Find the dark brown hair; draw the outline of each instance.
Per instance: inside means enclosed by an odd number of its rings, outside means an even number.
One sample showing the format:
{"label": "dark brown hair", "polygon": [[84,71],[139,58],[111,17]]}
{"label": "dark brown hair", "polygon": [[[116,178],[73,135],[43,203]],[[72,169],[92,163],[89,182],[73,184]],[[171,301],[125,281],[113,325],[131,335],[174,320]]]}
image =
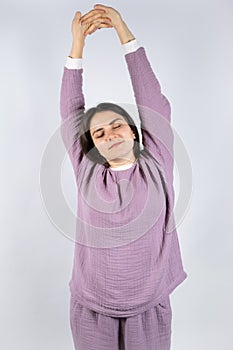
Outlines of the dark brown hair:
{"label": "dark brown hair", "polygon": [[82,116],[82,120],[80,124],[80,141],[83,153],[85,153],[88,158],[94,162],[102,164],[107,167],[110,167],[110,165],[106,159],[106,158],[101,155],[98,150],[95,146],[92,139],[90,131],[90,125],[91,119],[97,112],[106,111],[112,111],[124,117],[126,121],[135,135],[134,144],[133,149],[135,158],[137,159],[141,153],[140,149],[139,136],[137,128],[133,120],[126,110],[116,104],[108,102],[98,104],[96,107],[89,108]]}

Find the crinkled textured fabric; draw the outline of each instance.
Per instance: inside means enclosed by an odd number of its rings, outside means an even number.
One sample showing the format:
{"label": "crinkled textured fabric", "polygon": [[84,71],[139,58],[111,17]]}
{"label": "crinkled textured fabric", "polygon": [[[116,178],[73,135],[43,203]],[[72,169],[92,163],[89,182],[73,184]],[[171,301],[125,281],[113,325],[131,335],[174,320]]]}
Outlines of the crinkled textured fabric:
{"label": "crinkled textured fabric", "polygon": [[70,322],[75,350],[162,350],[170,350],[171,342],[171,332],[172,312],[169,295],[160,302],[160,303],[146,311],[138,315],[126,318],[115,318],[101,314],[89,309],[82,305],[71,295],[70,304]]}
{"label": "crinkled textured fabric", "polygon": [[150,65],[144,48],[141,47],[125,56],[141,121],[142,140],[144,147],[139,157],[132,167],[119,171],[115,171],[91,160],[81,151],[79,128],[85,108],[85,104],[82,88],[82,77],[83,69],[64,69],[61,91],[61,114],[62,120],[61,133],[73,167],[77,184],[78,192],[77,227],[72,276],[70,282],[70,290],[72,295],[84,308],[106,316],[126,318],[141,314],[157,305],[179,285],[188,276],[183,268],[177,233],[173,217],[174,196],[173,181],[173,135],[171,125],[171,105],[161,91],[160,85]]}

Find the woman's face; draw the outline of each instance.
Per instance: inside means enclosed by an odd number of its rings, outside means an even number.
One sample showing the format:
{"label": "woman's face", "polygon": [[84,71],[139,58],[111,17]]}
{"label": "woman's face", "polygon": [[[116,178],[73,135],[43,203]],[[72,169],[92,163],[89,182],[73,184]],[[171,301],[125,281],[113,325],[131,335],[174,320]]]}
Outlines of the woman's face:
{"label": "woman's face", "polygon": [[133,162],[135,158],[133,150],[134,142],[135,137],[132,130],[122,115],[116,113],[112,111],[103,111],[95,114],[92,118],[90,124],[90,131],[93,142],[96,147],[101,155],[106,158],[108,162],[112,162],[117,165],[117,163],[126,163],[130,161]]}

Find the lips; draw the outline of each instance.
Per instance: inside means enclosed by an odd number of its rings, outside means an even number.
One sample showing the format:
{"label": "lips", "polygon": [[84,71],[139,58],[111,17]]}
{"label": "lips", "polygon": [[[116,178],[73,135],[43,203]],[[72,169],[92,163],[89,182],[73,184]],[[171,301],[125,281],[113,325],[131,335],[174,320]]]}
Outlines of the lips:
{"label": "lips", "polygon": [[110,149],[119,145],[125,141],[121,141],[121,142],[114,143],[109,149]]}

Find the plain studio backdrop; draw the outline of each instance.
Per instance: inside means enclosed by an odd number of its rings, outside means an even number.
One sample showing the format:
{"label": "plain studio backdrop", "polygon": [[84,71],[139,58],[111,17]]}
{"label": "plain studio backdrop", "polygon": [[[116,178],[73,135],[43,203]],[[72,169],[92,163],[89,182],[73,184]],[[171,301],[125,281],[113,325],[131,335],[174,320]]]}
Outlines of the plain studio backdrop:
{"label": "plain studio backdrop", "polygon": [[[232,324],[233,301],[232,270],[232,180],[233,176],[232,157],[232,126],[233,56],[233,2],[229,0],[129,1],[118,0],[102,3],[118,10],[139,42],[146,50],[149,60],[165,94],[171,103],[172,111],[172,124],[182,141],[188,154],[192,169],[192,194],[190,202],[178,231],[184,267],[189,277],[170,295],[173,312],[172,335],[172,350],[233,349]],[[1,36],[1,239],[1,279],[0,348],[10,350],[19,349],[30,350],[73,349],[69,320],[69,283],[72,268],[74,244],[72,240],[65,236],[51,219],[42,199],[40,177],[42,160],[50,140],[60,124],[59,104],[61,80],[66,59],[70,52],[72,40],[71,25],[74,14],[79,10],[84,14],[91,9],[95,2],[89,1],[44,1],[36,2],[23,0],[19,2],[4,0],[1,4],[0,14]],[[83,58],[84,93],[87,108],[104,101],[117,101],[128,104],[134,104],[133,92],[120,42],[114,29],[101,29],[86,39]],[[76,189],[73,171],[68,157],[66,156],[59,174],[62,190],[69,207],[75,214],[76,206]],[[178,178],[176,173],[175,193],[178,193]],[[60,140],[60,150],[64,146]]]}

